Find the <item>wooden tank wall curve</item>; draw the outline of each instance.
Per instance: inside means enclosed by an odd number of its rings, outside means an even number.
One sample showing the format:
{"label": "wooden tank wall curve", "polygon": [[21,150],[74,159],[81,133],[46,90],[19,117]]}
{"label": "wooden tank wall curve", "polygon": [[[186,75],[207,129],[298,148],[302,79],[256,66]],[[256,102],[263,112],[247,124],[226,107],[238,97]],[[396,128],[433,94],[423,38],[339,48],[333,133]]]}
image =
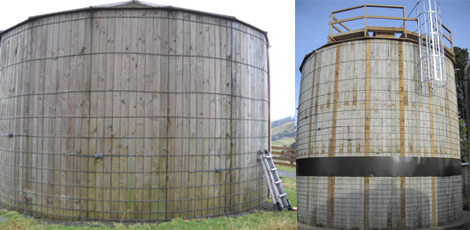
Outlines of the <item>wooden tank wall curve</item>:
{"label": "wooden tank wall curve", "polygon": [[266,33],[234,19],[184,10],[172,9],[144,8],[102,9],[64,12],[30,19],[2,33],[0,41],[0,205],[28,214],[54,219],[128,221],[153,221],[168,220],[176,217],[193,218],[217,216],[240,212],[254,207],[266,200],[266,191],[257,157],[258,150],[269,148],[269,82]]}
{"label": "wooden tank wall curve", "polygon": [[[306,58],[302,64],[296,141],[297,145],[297,168],[304,159],[314,159],[318,162],[331,162],[327,158],[335,158],[344,163],[350,158],[356,162],[366,158],[370,162],[380,162],[373,159],[431,159],[437,162],[445,161],[460,164],[460,149],[459,126],[454,71],[447,71],[447,85],[443,88],[431,90],[429,86],[420,87],[420,79],[416,62],[419,56],[418,46],[415,42],[393,39],[382,39],[376,38],[340,42],[320,48]],[[455,171],[448,174],[430,173],[435,176],[419,176],[419,171],[409,176],[391,176],[359,175],[355,172],[345,176],[324,176],[320,173],[303,176],[298,174],[297,179],[298,205],[298,229],[316,227],[342,229],[384,229],[425,228],[453,222],[461,218],[462,212],[461,176]],[[453,70],[453,64],[450,59],[446,57],[446,69]],[[354,167],[369,167],[368,165],[348,165],[348,170],[354,170]],[[341,172],[340,168],[331,171]]]}

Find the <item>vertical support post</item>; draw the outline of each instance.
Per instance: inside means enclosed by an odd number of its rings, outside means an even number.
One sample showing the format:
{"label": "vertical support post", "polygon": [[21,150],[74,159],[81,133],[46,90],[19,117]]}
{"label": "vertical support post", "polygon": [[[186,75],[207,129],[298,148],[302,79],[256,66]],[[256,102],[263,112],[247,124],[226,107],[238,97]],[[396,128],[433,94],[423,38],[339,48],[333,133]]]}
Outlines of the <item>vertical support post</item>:
{"label": "vertical support post", "polygon": [[453,43],[452,32],[449,30],[448,30],[450,38],[450,43],[451,47],[450,48],[453,54]]}
{"label": "vertical support post", "polygon": [[366,6],[368,5],[364,5],[364,36],[368,36],[367,26],[366,19],[367,21]]}
{"label": "vertical support post", "polygon": [[329,42],[332,41],[331,36],[332,29],[333,23],[332,25],[333,19],[333,13],[330,13],[330,20],[329,29],[329,33],[328,40]]}
{"label": "vertical support post", "polygon": [[[404,26],[404,37],[407,38],[406,22],[406,19],[402,20],[405,22],[403,22]],[[405,19],[406,16],[406,12],[405,14],[406,10],[405,12],[405,7],[403,7],[403,16]]]}

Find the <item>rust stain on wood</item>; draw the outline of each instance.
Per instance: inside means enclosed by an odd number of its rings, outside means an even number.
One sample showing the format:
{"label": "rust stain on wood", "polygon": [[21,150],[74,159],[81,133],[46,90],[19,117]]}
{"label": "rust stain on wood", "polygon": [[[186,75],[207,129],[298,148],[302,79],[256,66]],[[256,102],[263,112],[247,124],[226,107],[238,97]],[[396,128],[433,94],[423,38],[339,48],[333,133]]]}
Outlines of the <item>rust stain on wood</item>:
{"label": "rust stain on wood", "polygon": [[400,226],[406,226],[406,191],[405,189],[406,185],[405,181],[405,177],[400,177]]}
{"label": "rust stain on wood", "polygon": [[313,119],[313,114],[315,114],[317,113],[316,108],[317,106],[315,104],[315,113],[313,113],[314,107],[314,99],[313,101],[314,95],[314,91],[318,91],[313,89],[315,89],[315,80],[316,68],[317,56],[319,55],[315,55],[314,61],[314,65],[312,75],[312,84],[310,102],[310,111],[309,134],[309,150],[308,155],[313,154],[312,141],[312,132],[316,137],[316,132],[314,131],[312,131]]}
{"label": "rust stain on wood", "polygon": [[333,111],[332,132],[332,136],[330,140],[330,145],[328,157],[334,157],[336,149],[335,150],[336,140],[336,121],[337,115],[338,87],[339,71],[340,51],[340,44],[336,44],[336,58],[335,71],[334,92]]}
{"label": "rust stain on wood", "polygon": [[364,228],[367,229],[369,228],[369,183],[370,185],[369,177],[365,177],[364,180],[364,215],[363,213],[364,219]]}
{"label": "rust stain on wood", "polygon": [[335,199],[334,201],[335,193],[335,177],[328,177],[328,203],[327,210],[328,218],[327,216],[328,222],[328,226],[332,227],[333,225],[334,227],[334,205]]}
{"label": "rust stain on wood", "polygon": [[437,209],[436,204],[436,192],[435,177],[433,177],[431,178],[432,184],[431,182],[432,190],[432,222],[431,227],[436,226],[437,226],[436,220],[437,218],[436,213]]}
{"label": "rust stain on wood", "polygon": [[[331,101],[330,103],[331,99],[330,100],[331,96],[331,92],[330,89],[328,89],[327,98],[326,107],[328,111],[330,108],[330,107]],[[334,93],[337,91],[332,92]]]}
{"label": "rust stain on wood", "polygon": [[[352,105],[357,105],[357,84],[355,83],[353,87],[353,100]],[[356,79],[356,76],[355,77]]]}
{"label": "rust stain on wood", "polygon": [[429,105],[430,129],[430,141],[431,153],[431,157],[434,157],[435,153],[434,133],[433,115],[433,103],[432,92],[432,88],[430,88],[429,97]]}
{"label": "rust stain on wood", "polygon": [[402,43],[400,40],[398,48],[399,64],[399,88],[400,110],[400,156],[403,157],[405,156],[405,96],[404,89],[403,68],[403,56]]}
{"label": "rust stain on wood", "polygon": [[366,47],[366,68],[365,89],[365,126],[364,131],[365,129],[364,138],[365,138],[364,143],[364,154],[365,156],[369,156],[370,148],[369,149],[370,142],[369,144],[370,136],[370,89],[371,91],[370,82],[370,40],[367,40]]}

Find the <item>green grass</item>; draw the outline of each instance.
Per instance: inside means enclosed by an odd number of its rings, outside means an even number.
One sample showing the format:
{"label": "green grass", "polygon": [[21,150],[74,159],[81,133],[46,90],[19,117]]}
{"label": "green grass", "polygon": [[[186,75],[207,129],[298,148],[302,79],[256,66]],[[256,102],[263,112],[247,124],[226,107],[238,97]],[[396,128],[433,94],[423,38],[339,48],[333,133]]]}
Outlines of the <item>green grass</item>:
{"label": "green grass", "polygon": [[282,211],[284,212],[270,212],[260,211],[253,214],[243,216],[235,218],[223,217],[213,219],[195,220],[183,220],[180,218],[173,219],[172,221],[160,224],[157,229],[194,229],[198,230],[213,229],[296,229],[296,212]]}
{"label": "green grass", "polygon": [[296,167],[292,167],[277,165],[276,168],[281,171],[293,172],[294,174],[296,171]]}
{"label": "green grass", "polygon": [[295,142],[295,137],[284,137],[284,138],[274,141],[272,141],[272,146],[284,147],[284,146],[288,148],[289,148],[291,144]]}
{"label": "green grass", "polygon": [[[222,217],[211,219],[200,219],[184,220],[181,218],[176,218],[168,222],[149,224],[137,224],[126,226],[120,223],[115,223],[113,228],[100,223],[85,222],[80,226],[69,226],[46,224],[42,224],[35,220],[27,219],[15,211],[0,210],[0,216],[10,219],[4,222],[0,222],[0,229],[11,230],[21,229],[42,230],[68,230],[77,229],[81,230],[88,229],[114,229],[118,230],[125,229],[191,229],[199,230],[212,229],[244,229],[249,230],[253,229],[257,230],[272,229],[296,229],[297,222],[296,218],[297,212],[288,211],[274,212],[256,211],[252,214],[236,217],[237,218]],[[293,207],[297,206],[296,178],[291,178],[283,177],[282,181],[290,202]]]}

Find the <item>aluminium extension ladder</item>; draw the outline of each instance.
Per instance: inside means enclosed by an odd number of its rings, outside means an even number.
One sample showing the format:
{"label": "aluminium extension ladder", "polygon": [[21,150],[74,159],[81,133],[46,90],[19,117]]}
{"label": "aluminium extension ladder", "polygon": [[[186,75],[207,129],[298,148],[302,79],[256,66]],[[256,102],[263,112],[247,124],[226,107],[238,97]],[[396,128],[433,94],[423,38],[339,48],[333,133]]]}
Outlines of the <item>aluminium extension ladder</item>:
{"label": "aluminium extension ladder", "polygon": [[287,206],[291,211],[291,205],[288,200],[287,195],[282,185],[282,181],[281,181],[276,168],[275,167],[274,162],[272,156],[269,151],[265,149],[264,151],[260,150],[260,157],[262,164],[263,168],[263,172],[265,176],[267,182],[267,186],[272,197],[273,205],[275,210],[282,211]]}

